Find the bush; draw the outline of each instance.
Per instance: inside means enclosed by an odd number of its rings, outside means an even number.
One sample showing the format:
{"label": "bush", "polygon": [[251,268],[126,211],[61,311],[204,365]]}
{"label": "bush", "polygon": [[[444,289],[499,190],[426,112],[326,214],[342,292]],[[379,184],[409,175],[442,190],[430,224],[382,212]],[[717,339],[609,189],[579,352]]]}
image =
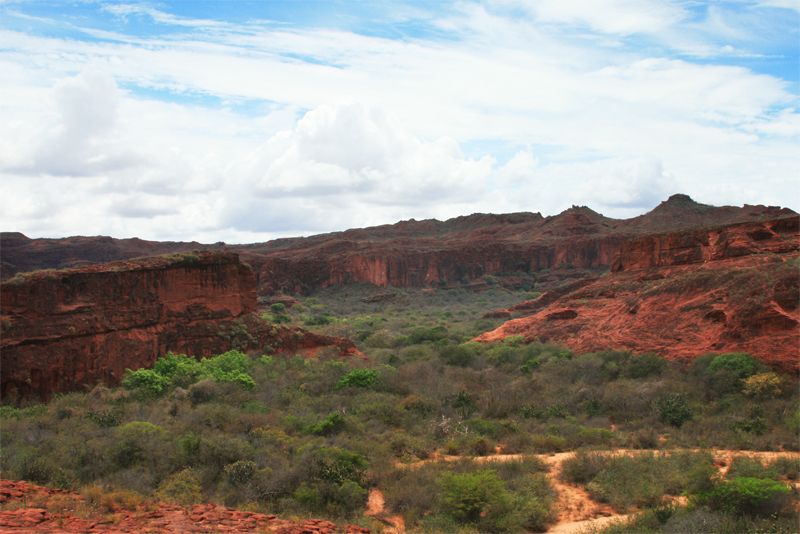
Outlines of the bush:
{"label": "bush", "polygon": [[475,356],[473,350],[463,345],[448,345],[440,350],[439,355],[440,357],[446,364],[461,367],[467,367],[473,363]]}
{"label": "bush", "polygon": [[744,379],[756,373],[760,366],[758,360],[745,353],[731,353],[729,354],[722,354],[713,358],[708,367],[708,371],[714,373],[722,371],[726,371],[731,373],[739,379]]}
{"label": "bush", "polygon": [[504,483],[493,470],[484,470],[472,473],[445,473],[440,476],[437,481],[441,492],[439,497],[443,511],[457,522],[463,524],[480,524],[485,525],[497,520],[499,515],[506,514],[511,505],[511,497]]}
{"label": "bush", "polygon": [[562,466],[562,479],[572,483],[581,484],[586,484],[595,478],[608,462],[608,458],[602,454],[579,451],[573,457],[563,461]]}
{"label": "bush", "polygon": [[712,510],[719,510],[730,513],[758,516],[768,516],[781,513],[786,511],[790,502],[790,489],[785,485],[774,480],[748,477],[737,477],[732,480],[723,482],[710,491],[701,496],[701,502],[707,503]]}
{"label": "bush", "polygon": [[744,379],[742,392],[746,395],[760,399],[773,398],[781,395],[783,388],[783,381],[780,376],[773,372],[767,372],[754,374]]}
{"label": "bush", "polygon": [[624,371],[623,375],[628,378],[638,379],[661,375],[667,365],[667,361],[663,358],[655,354],[650,353],[646,353],[639,356],[634,356],[630,358]]}
{"label": "bush", "polygon": [[237,486],[244,485],[252,479],[256,471],[256,466],[255,462],[248,460],[240,460],[225,466],[224,472],[228,480],[232,485]]}
{"label": "bush", "polygon": [[159,486],[156,492],[157,499],[169,502],[174,502],[186,506],[202,502],[203,500],[201,483],[199,478],[191,468],[187,468],[168,476]]}
{"label": "bush", "polygon": [[344,417],[339,413],[331,413],[326,417],[308,427],[308,432],[317,435],[329,435],[337,433],[343,429],[345,424]]}
{"label": "bush", "polygon": [[661,421],[669,424],[675,427],[680,427],[686,422],[692,419],[693,415],[692,411],[685,396],[678,393],[674,393],[660,399],[657,403],[657,407]]}
{"label": "bush", "polygon": [[185,388],[198,381],[204,372],[201,363],[195,358],[180,354],[167,353],[167,355],[158,359],[153,366],[153,371],[168,379],[173,387],[181,387]]}
{"label": "bush", "polygon": [[139,396],[143,398],[154,398],[162,395],[169,385],[170,380],[156,371],[151,369],[141,369],[134,371],[127,369],[124,377],[122,381],[122,386],[132,391]]}
{"label": "bush", "polygon": [[376,384],[380,376],[378,371],[370,369],[354,369],[343,376],[338,382],[336,387],[339,389],[349,387],[370,388]]}
{"label": "bush", "polygon": [[248,372],[250,364],[250,360],[246,354],[236,350],[232,350],[210,358],[205,358],[200,362],[203,369],[203,375],[209,377],[218,382],[229,382],[238,384],[248,389],[253,389],[255,386],[255,382]]}

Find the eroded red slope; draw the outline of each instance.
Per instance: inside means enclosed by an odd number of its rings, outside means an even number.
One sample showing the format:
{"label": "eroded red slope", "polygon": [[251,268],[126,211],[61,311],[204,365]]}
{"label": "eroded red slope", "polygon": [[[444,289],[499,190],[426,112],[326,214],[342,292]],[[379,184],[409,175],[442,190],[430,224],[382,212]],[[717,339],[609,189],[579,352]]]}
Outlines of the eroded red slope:
{"label": "eroded red slope", "polygon": [[[640,269],[622,270],[600,278],[579,289],[553,299],[543,299],[540,307],[534,301],[521,309],[531,315],[508,321],[498,328],[479,337],[479,341],[494,341],[521,334],[527,341],[538,340],[565,344],[578,353],[613,348],[641,352],[655,352],[671,358],[690,358],[709,352],[748,352],[765,361],[787,368],[800,368],[800,320],[798,284],[800,277],[800,258],[796,233],[772,244],[782,252],[769,252],[769,246],[734,257],[701,260],[697,263]],[[650,257],[643,257],[636,264],[649,265]],[[795,251],[785,251],[793,243]]]}

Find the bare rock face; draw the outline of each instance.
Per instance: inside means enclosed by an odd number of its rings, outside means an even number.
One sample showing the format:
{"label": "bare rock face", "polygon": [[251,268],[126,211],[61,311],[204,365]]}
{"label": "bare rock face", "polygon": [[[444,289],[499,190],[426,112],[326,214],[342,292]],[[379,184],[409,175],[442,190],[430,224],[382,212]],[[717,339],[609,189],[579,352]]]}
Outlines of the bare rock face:
{"label": "bare rock face", "polygon": [[800,322],[798,283],[800,276],[800,253],[756,253],[746,256],[709,260],[703,263],[653,268],[644,272],[660,276],[642,276],[642,271],[622,271],[602,277],[579,289],[565,295],[526,316],[510,320],[494,330],[479,336],[478,341],[495,341],[510,336],[522,336],[529,341],[537,340],[563,344],[580,353],[611,348],[636,352],[655,352],[670,358],[692,358],[706,353],[747,352],[766,362],[791,370],[799,368]]}
{"label": "bare rock face", "polygon": [[[381,287],[449,287],[475,284],[488,275],[553,271],[550,276],[565,277],[575,270],[615,270],[696,263],[712,258],[732,257],[768,250],[780,241],[780,236],[797,230],[797,214],[785,208],[763,206],[717,207],[697,203],[685,195],[674,195],[647,214],[627,220],[610,219],[586,207],[575,206],[555,216],[544,217],[538,213],[478,214],[446,220],[405,221],[394,224],[307,237],[283,239],[248,245],[205,244],[206,248],[237,252],[255,271],[259,294],[308,293],[320,288],[355,283],[366,283]],[[105,237],[74,237],[62,239],[29,239],[20,233],[0,233],[3,279],[17,272],[44,268],[73,266],[143,255],[198,249],[198,243],[162,243],[131,239],[118,240]]]}
{"label": "bare rock face", "polygon": [[71,390],[85,384],[118,383],[127,367],[134,369],[152,364],[158,356],[170,351],[207,355],[230,349],[238,328],[236,320],[256,310],[255,278],[250,268],[240,263],[237,255],[230,253],[199,253],[150,258],[61,271],[40,271],[11,279],[0,286],[0,301],[2,305],[2,397],[16,398],[34,395],[46,398],[53,393]]}

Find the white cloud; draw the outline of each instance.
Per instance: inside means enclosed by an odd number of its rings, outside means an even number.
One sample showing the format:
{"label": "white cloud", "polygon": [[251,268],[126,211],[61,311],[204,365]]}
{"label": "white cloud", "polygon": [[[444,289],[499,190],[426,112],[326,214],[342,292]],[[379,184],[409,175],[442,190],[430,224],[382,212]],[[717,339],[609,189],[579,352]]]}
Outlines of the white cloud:
{"label": "white cloud", "polygon": [[[599,9],[578,9],[573,2],[463,4],[434,22],[451,39],[389,39],[343,31],[253,24],[238,26],[182,17],[140,6],[110,6],[121,16],[145,16],[181,28],[181,35],[147,38],[107,31],[103,41],[55,38],[0,29],[0,67],[5,75],[0,91],[0,226],[37,235],[106,234],[152,238],[242,241],[391,222],[404,218],[447,217],[472,212],[533,210],[551,214],[575,204],[586,204],[611,216],[633,216],[675,192],[686,192],[708,203],[792,204],[793,177],[800,174],[796,148],[800,130],[795,97],[787,81],[739,66],[696,63],[625,45],[628,34],[647,34],[712,49],[724,47],[696,33],[692,42],[683,40],[684,8],[672,4],[608,1]],[[462,148],[486,139],[507,147],[509,158]],[[241,102],[261,102],[248,113],[234,111]],[[528,16],[510,15],[507,10],[523,7]],[[216,23],[213,31],[195,30]]]}
{"label": "white cloud", "polygon": [[538,21],[543,22],[575,24],[584,24],[590,28],[604,33],[615,34],[653,33],[675,24],[686,17],[686,13],[679,5],[661,0],[594,0],[590,3],[580,0],[519,0],[519,5],[532,12]]}

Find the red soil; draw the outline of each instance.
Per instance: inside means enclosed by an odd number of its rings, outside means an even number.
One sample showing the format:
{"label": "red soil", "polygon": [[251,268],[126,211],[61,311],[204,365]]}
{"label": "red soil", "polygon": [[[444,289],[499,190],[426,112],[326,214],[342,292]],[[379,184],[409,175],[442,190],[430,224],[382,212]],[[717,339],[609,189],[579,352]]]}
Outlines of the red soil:
{"label": "red soil", "polygon": [[[286,534],[331,534],[343,531],[334,524],[325,520],[284,520],[274,515],[237,510],[214,504],[201,504],[188,507],[164,503],[145,503],[126,509],[101,510],[88,506],[84,498],[76,493],[39,486],[22,481],[0,480],[0,532],[49,532],[72,533],[150,532],[156,533],[193,532],[264,532]],[[346,534],[368,534],[370,530],[348,524],[343,530]]]}

